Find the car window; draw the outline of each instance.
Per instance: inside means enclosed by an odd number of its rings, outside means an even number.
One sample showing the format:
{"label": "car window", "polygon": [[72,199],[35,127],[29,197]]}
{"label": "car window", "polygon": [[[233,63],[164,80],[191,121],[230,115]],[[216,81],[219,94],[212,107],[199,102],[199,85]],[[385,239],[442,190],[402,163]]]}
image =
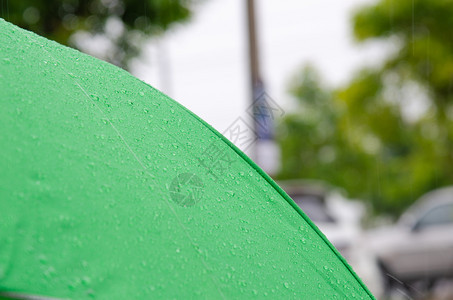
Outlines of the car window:
{"label": "car window", "polygon": [[446,205],[442,205],[434,208],[429,211],[417,222],[416,227],[417,229],[421,229],[426,227],[442,225],[451,224],[453,225],[453,204],[448,204]]}
{"label": "car window", "polygon": [[318,223],[330,223],[335,221],[329,214],[326,209],[325,205],[323,203],[318,197],[310,195],[299,195],[297,196],[293,196],[293,199],[296,203],[313,222]]}

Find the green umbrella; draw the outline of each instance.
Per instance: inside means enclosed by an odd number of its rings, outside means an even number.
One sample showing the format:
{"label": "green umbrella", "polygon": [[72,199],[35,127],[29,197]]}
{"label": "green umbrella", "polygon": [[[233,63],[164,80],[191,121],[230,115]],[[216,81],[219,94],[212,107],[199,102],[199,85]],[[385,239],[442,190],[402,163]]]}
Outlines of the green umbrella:
{"label": "green umbrella", "polygon": [[144,299],[151,298],[313,298],[317,299],[374,298],[338,252],[289,197],[245,155],[214,129],[176,102],[121,69],[18,28],[0,19],[0,210],[2,214],[0,226],[0,291],[7,296],[33,295],[54,298]]}

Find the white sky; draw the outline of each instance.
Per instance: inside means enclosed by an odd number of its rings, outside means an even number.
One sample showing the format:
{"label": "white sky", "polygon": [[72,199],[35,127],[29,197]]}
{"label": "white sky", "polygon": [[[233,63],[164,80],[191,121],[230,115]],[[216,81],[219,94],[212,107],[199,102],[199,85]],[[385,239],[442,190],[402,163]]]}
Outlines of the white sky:
{"label": "white sky", "polygon": [[[206,0],[195,12],[192,20],[188,23],[177,27],[158,41],[151,41],[146,50],[147,56],[139,63],[135,63],[133,69],[134,74],[167,94],[194,112],[221,132],[225,129],[238,117],[247,117],[245,111],[250,102],[249,95],[248,59],[245,0]],[[330,85],[338,85],[347,81],[355,70],[361,65],[378,62],[385,54],[382,45],[373,44],[357,45],[353,43],[349,21],[351,10],[371,0],[287,0],[283,1],[267,0],[256,0],[258,33],[260,52],[261,73],[269,95],[288,111],[291,106],[291,99],[287,92],[288,83],[292,77],[307,61],[317,67]]]}

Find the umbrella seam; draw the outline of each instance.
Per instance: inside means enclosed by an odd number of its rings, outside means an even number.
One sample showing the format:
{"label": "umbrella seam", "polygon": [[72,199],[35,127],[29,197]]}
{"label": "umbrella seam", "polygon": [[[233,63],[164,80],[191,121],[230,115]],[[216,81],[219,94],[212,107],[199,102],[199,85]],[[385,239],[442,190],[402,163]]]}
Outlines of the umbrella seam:
{"label": "umbrella seam", "polygon": [[[94,102],[83,87],[74,79],[72,79],[74,82],[80,89],[83,93],[96,107],[99,111],[106,119],[117,134],[123,142],[127,147],[129,151],[134,157],[135,159],[145,171],[148,176],[154,181],[153,177],[143,163],[132,149],[125,139],[122,135],[107,116],[103,110]],[[179,218],[176,212],[171,205],[166,197],[163,197],[165,200],[169,208],[172,212],[174,216],[177,220],[180,226],[189,240],[197,255],[207,271],[210,273],[210,269],[207,264],[201,256],[196,250],[195,243],[193,239],[188,232],[187,228],[183,224]],[[61,66],[69,77],[70,72],[65,68],[63,64],[48,51],[46,50],[44,45],[38,43],[44,51],[48,53],[55,61],[59,62]],[[225,296],[221,290],[220,286],[212,276],[211,273],[209,276],[215,285],[222,298],[226,300]],[[34,38],[37,43],[36,36]],[[62,45],[56,43],[60,46]],[[134,76],[131,77],[135,78]]]}

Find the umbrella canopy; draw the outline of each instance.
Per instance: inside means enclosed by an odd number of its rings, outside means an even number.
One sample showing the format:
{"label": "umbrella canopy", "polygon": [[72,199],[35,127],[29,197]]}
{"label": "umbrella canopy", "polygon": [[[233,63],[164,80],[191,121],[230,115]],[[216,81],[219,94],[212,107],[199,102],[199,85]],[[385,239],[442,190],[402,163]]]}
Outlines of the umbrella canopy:
{"label": "umbrella canopy", "polygon": [[121,69],[21,29],[0,19],[0,210],[2,214],[0,226],[0,290],[9,295],[32,295],[60,298],[138,299],[157,298],[251,298],[255,297],[332,299],[339,298],[369,298],[373,297],[332,245],[285,193],[245,155],[214,129],[175,101]]}

